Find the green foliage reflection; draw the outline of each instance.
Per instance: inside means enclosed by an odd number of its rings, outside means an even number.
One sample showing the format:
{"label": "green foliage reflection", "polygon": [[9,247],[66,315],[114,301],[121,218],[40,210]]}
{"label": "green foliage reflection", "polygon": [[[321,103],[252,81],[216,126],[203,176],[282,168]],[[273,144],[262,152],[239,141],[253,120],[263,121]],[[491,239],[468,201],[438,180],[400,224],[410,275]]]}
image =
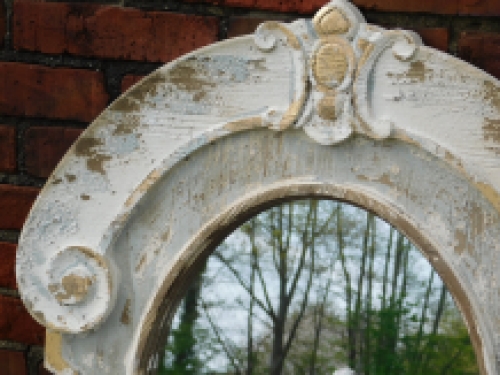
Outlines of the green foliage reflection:
{"label": "green foliage reflection", "polygon": [[332,201],[304,200],[287,203],[265,211],[244,224],[222,243],[208,260],[203,272],[189,290],[174,320],[165,355],[160,362],[159,374],[330,374],[347,366],[359,375],[471,375],[479,373],[467,330],[445,286],[424,257],[402,234],[372,214],[346,204]]}

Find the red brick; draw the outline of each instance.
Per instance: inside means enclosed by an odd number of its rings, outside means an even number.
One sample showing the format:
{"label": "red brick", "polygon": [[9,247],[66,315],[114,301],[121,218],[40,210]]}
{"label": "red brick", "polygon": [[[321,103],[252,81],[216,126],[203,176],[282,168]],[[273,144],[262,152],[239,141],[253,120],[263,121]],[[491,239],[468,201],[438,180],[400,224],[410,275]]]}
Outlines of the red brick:
{"label": "red brick", "polygon": [[473,15],[477,15],[496,16],[500,15],[500,0],[460,0],[459,5],[459,13],[462,14]]}
{"label": "red brick", "polygon": [[0,287],[8,288],[13,289],[17,289],[15,277],[15,270],[16,246],[15,244],[5,243],[0,242]]}
{"label": "red brick", "polygon": [[322,7],[330,1],[327,0],[302,0],[299,9],[296,11],[300,13],[311,14],[311,15],[317,11]]}
{"label": "red brick", "polygon": [[[279,0],[253,0],[253,4],[252,7],[259,9],[280,12],[284,12],[285,10],[289,12],[293,12],[297,11],[296,4],[295,0],[289,0],[285,1]],[[232,3],[229,0],[228,3]],[[289,2],[291,4],[286,4]]]}
{"label": "red brick", "polygon": [[446,28],[426,28],[422,29],[417,29],[416,31],[422,38],[424,44],[435,48],[440,50],[446,52],[448,51],[449,39],[449,30]]}
{"label": "red brick", "polygon": [[3,1],[0,1],[0,47],[2,47],[4,43],[4,40],[7,28],[6,27],[7,18],[6,13],[6,9]]}
{"label": "red brick", "polygon": [[218,20],[214,17],[187,15],[164,12],[148,12],[136,9],[91,4],[53,3],[35,3],[24,0],[16,0],[14,4],[13,23],[13,43],[15,49],[34,51],[52,54],[68,53],[78,55],[110,59],[122,59],[142,61],[167,62],[195,49],[216,42],[218,33]]}
{"label": "red brick", "polygon": [[126,91],[132,86],[141,80],[141,79],[145,77],[141,75],[127,75],[122,79],[121,88],[122,93]]}
{"label": "red brick", "polygon": [[34,320],[25,308],[20,299],[6,296],[0,295],[0,337],[4,340],[13,341],[31,345],[44,345],[45,329]]}
{"label": "red brick", "polygon": [[500,79],[500,34],[496,33],[476,32],[463,32],[459,41],[459,56],[465,60],[473,64]]}
{"label": "red brick", "polygon": [[[362,9],[376,10],[381,11],[408,12],[422,12],[440,14],[449,14],[480,15],[485,16],[500,15],[500,0],[448,0],[444,1],[428,0],[353,0],[354,4]],[[283,12],[312,14],[329,1],[325,0],[224,0],[185,0],[191,2],[200,2],[211,3],[215,5],[220,4],[232,7],[238,7],[259,9]]]}
{"label": "red brick", "polygon": [[14,172],[16,169],[16,132],[14,127],[0,125],[0,172]]}
{"label": "red brick", "polygon": [[35,65],[7,62],[0,62],[0,114],[36,117],[44,117],[85,121],[93,120],[106,106],[108,101],[108,95],[105,88],[103,73],[94,71],[81,69],[59,68],[51,68]]}
{"label": "red brick", "polygon": [[256,17],[236,16],[230,18],[229,21],[227,33],[227,37],[230,38],[254,33],[257,27],[262,23],[269,21],[275,21],[288,22],[292,21],[295,17],[289,17],[285,18],[281,17]]}
{"label": "red brick", "polygon": [[5,350],[0,350],[1,375],[27,375],[27,369],[24,352]]}
{"label": "red brick", "polygon": [[[222,4],[227,6],[234,7],[255,8],[255,6],[256,0],[224,0],[226,1],[222,1]],[[218,1],[216,0],[211,1],[209,0],[210,1],[205,1],[216,5]]]}
{"label": "red brick", "polygon": [[27,215],[39,192],[38,188],[16,186],[12,185],[0,184],[0,229],[9,229],[18,230],[22,228]]}
{"label": "red brick", "polygon": [[365,9],[369,9],[383,11],[406,12],[423,12],[441,14],[456,14],[458,11],[458,0],[448,0],[444,1],[428,0],[354,0],[353,3],[359,7]]}
{"label": "red brick", "polygon": [[[219,0],[205,0],[202,2],[207,2],[216,5],[218,4],[233,7],[251,8],[265,10],[280,12],[295,13],[312,14],[315,12],[328,2],[328,0],[227,0],[223,1]],[[188,0],[191,2],[200,2],[197,0]]]}
{"label": "red brick", "polygon": [[32,175],[39,177],[48,177],[69,148],[81,134],[82,130],[80,129],[56,127],[32,127],[27,130],[25,138],[25,159],[27,172]]}
{"label": "red brick", "polygon": [[54,375],[46,369],[45,369],[43,365],[43,360],[42,363],[39,364],[38,375]]}
{"label": "red brick", "polygon": [[[488,14],[486,13],[481,13],[481,9],[496,9],[496,4],[500,0],[494,0],[492,4],[485,5],[489,0],[448,0],[444,1],[428,0],[353,0],[354,4],[364,10],[368,9],[372,10],[402,12],[423,12],[441,14],[457,14],[460,10],[465,13],[472,12],[471,9],[477,8],[477,14]],[[308,14],[312,14],[329,1],[327,0],[227,0],[223,1],[219,0],[206,0],[202,2],[208,2],[214,4],[221,4],[232,7],[239,7],[284,12]],[[484,6],[465,6],[465,2],[485,2]],[[199,2],[199,0],[190,0],[193,1]]]}

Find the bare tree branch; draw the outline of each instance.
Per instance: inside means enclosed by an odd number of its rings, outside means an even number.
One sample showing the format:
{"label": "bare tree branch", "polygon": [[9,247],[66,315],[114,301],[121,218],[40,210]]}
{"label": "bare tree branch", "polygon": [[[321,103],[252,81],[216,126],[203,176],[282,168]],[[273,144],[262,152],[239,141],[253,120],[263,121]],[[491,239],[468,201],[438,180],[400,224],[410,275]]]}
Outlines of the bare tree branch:
{"label": "bare tree branch", "polygon": [[274,321],[276,320],[276,316],[273,310],[269,310],[267,306],[258,298],[246,284],[237,270],[233,267],[231,263],[226,259],[218,252],[214,252],[214,254],[218,260],[220,260],[230,270],[233,275],[237,280],[244,290],[245,289],[252,299],[254,299],[261,309]]}
{"label": "bare tree branch", "polygon": [[235,370],[237,375],[242,374],[241,369],[236,360],[229,349],[226,344],[226,340],[229,341],[229,339],[224,340],[220,334],[220,330],[214,322],[209,313],[204,301],[200,296],[201,300],[201,304],[204,311],[207,319],[212,329],[216,336],[216,338]]}

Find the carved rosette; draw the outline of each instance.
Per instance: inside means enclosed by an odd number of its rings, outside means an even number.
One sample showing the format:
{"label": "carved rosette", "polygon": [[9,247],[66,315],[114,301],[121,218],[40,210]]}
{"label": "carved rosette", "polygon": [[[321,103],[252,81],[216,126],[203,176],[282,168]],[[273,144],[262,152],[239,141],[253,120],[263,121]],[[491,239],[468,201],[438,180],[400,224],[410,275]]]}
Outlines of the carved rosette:
{"label": "carved rosette", "polygon": [[317,37],[308,55],[306,51],[308,42],[295,33],[293,28],[281,23],[273,22],[265,23],[258,28],[255,35],[255,42],[261,50],[271,52],[279,40],[293,51],[296,70],[294,98],[289,108],[270,108],[263,117],[263,125],[275,130],[283,130],[292,126],[302,127],[309,136],[320,144],[329,145],[338,143],[348,138],[355,133],[363,134],[375,139],[383,139],[391,136],[394,126],[390,118],[377,118],[372,111],[369,95],[371,82],[370,78],[380,56],[388,49],[392,49],[394,58],[400,61],[410,63],[421,43],[419,36],[411,32],[399,30],[391,31],[367,24],[360,11],[347,0],[333,0],[316,14],[312,22]]}

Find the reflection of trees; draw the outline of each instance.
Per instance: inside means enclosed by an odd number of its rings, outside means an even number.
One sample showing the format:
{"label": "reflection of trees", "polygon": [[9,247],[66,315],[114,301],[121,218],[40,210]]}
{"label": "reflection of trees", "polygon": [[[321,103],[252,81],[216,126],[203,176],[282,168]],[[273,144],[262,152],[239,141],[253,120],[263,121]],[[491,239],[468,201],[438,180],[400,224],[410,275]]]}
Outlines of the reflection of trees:
{"label": "reflection of trees", "polygon": [[191,287],[174,322],[162,374],[220,373],[225,374],[331,374],[338,368],[348,366],[363,375],[478,374],[475,359],[466,329],[445,287],[428,263],[405,237],[372,214],[342,203],[327,201],[305,200],[283,204],[262,213],[240,227],[210,257],[200,282]]}

